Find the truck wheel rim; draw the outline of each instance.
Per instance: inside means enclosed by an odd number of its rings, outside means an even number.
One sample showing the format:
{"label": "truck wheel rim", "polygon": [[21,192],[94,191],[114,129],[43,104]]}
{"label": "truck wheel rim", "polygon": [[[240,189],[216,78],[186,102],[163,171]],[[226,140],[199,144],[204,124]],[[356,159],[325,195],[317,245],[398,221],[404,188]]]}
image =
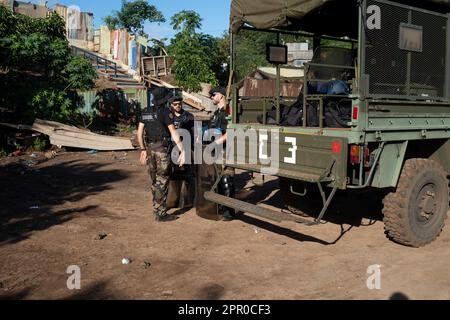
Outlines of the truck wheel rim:
{"label": "truck wheel rim", "polygon": [[434,183],[429,183],[424,185],[423,185],[418,194],[416,200],[416,213],[415,215],[417,223],[422,226],[425,226],[431,223],[438,214],[440,210],[441,195],[437,187]]}

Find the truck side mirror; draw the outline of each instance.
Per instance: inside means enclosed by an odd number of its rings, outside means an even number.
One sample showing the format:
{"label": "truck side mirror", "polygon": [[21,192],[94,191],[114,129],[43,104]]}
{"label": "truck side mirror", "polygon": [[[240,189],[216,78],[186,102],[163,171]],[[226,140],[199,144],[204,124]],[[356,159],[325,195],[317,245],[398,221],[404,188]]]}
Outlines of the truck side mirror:
{"label": "truck side mirror", "polygon": [[266,58],[269,63],[274,64],[287,64],[288,49],[287,46],[281,45],[266,44]]}

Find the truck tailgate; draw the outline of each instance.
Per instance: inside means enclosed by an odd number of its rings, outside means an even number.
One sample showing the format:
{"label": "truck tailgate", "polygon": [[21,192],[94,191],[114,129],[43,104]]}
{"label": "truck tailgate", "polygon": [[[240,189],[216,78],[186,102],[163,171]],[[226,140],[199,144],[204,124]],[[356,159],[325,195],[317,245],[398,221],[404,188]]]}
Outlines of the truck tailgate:
{"label": "truck tailgate", "polygon": [[321,136],[294,132],[250,128],[234,130],[229,141],[235,142],[228,149],[227,165],[237,168],[276,176],[280,176],[308,182],[327,182],[331,185],[336,185],[343,190],[346,186],[348,142],[346,138]]}

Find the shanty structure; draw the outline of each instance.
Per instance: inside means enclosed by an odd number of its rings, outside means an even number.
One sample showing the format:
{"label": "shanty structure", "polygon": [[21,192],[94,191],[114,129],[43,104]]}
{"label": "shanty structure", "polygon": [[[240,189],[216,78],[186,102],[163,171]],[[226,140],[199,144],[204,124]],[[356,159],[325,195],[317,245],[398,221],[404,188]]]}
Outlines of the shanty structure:
{"label": "shanty structure", "polygon": [[[276,68],[270,67],[260,67],[248,75],[238,84],[239,92],[239,96],[246,97],[272,97],[275,95],[276,75]],[[304,70],[299,68],[298,69],[290,68],[281,68],[280,75],[281,76],[280,93],[281,97],[298,97],[298,96],[302,89],[303,83]]]}

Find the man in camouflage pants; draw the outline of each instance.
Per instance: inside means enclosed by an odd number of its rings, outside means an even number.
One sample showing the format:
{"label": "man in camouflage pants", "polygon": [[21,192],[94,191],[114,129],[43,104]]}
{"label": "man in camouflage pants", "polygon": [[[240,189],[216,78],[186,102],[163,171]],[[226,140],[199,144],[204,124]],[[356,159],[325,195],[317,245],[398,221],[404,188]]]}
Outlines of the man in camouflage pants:
{"label": "man in camouflage pants", "polygon": [[[167,221],[174,220],[174,217],[167,214],[166,199],[167,201],[168,187],[170,178],[172,161],[169,152],[169,145],[171,137],[180,151],[180,155],[178,159],[178,165],[183,167],[185,160],[185,152],[180,137],[176,131],[174,124],[174,116],[170,109],[162,105],[149,108],[143,112],[139,124],[137,134],[139,145],[141,150],[140,159],[141,164],[144,165],[148,162],[148,169],[151,180],[151,188],[153,199],[153,209],[156,221]],[[145,137],[146,147],[144,145],[144,133]]]}
{"label": "man in camouflage pants", "polygon": [[[151,190],[153,197],[153,206],[155,213],[164,213],[166,210],[166,203],[171,170],[171,160],[167,148],[163,147],[156,147],[151,145],[147,147],[148,163],[148,172],[151,179]],[[171,218],[167,217],[164,217],[166,220]]]}

